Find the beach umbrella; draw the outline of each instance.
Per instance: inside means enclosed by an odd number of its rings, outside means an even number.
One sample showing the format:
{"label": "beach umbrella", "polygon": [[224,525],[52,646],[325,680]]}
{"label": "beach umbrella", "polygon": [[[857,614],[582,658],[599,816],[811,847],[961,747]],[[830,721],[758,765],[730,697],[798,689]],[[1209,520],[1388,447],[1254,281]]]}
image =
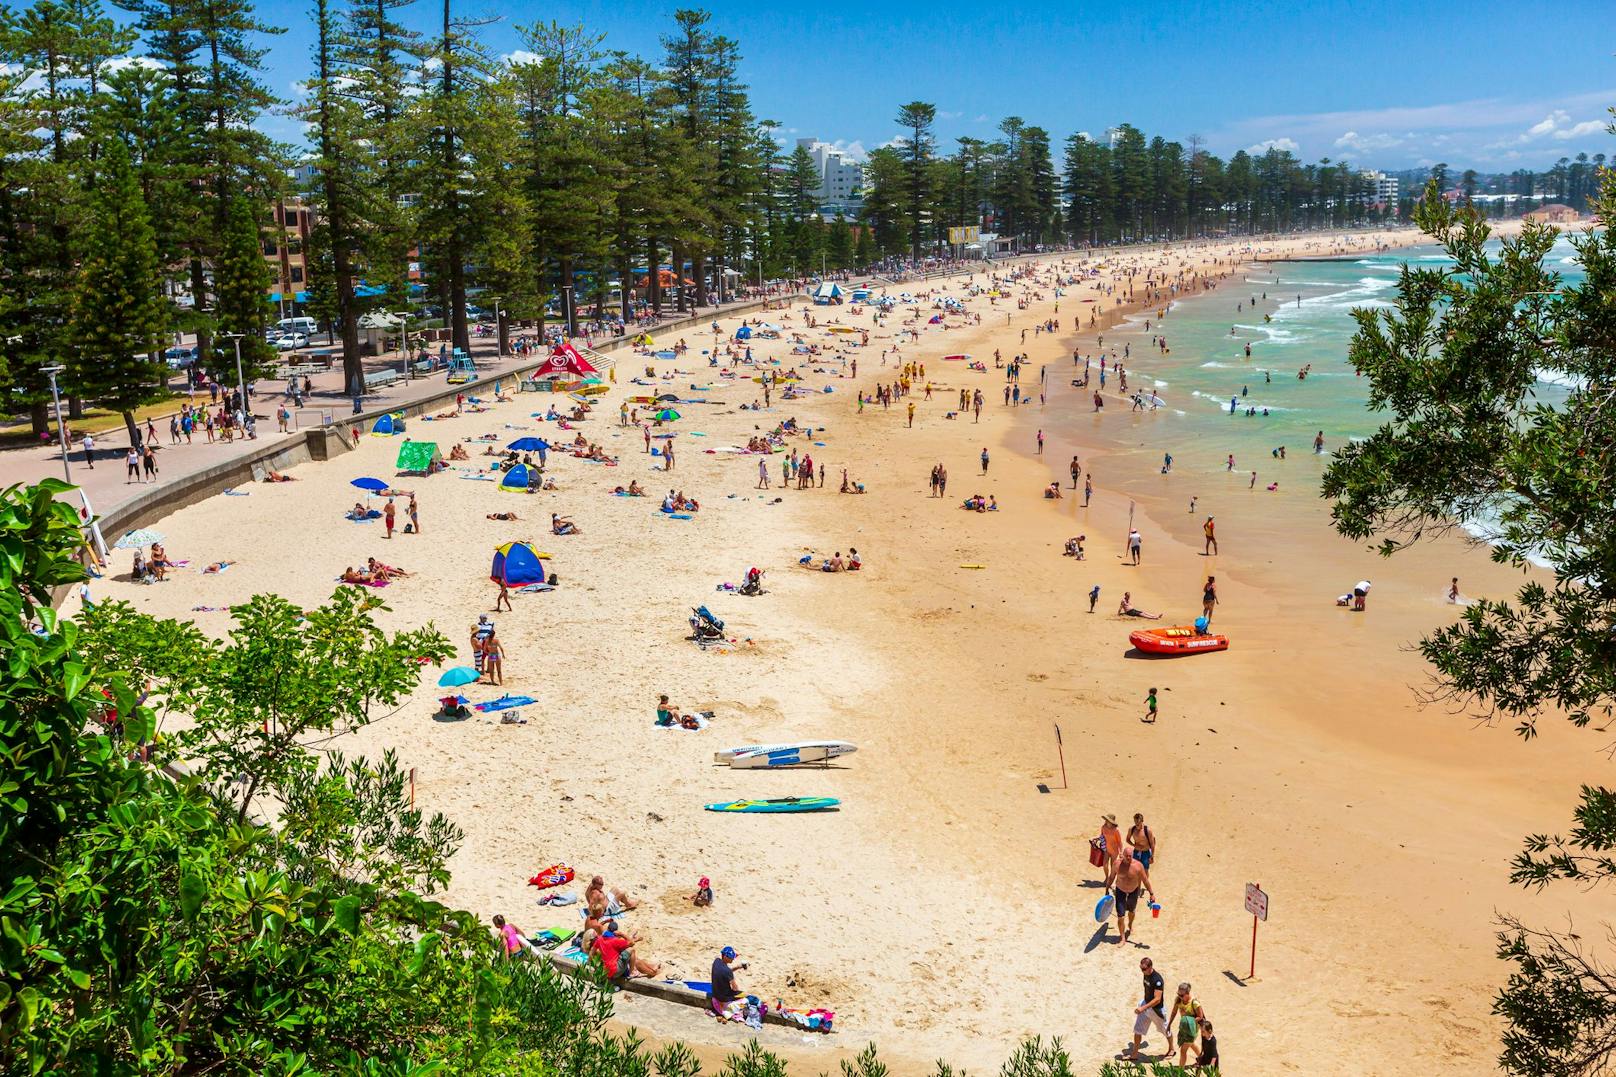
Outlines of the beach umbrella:
{"label": "beach umbrella", "polygon": [[350,485],[371,492],[378,492],[387,489],[389,484],[379,479],[371,477],[363,477],[351,480]]}
{"label": "beach umbrella", "polygon": [[447,669],[437,682],[440,687],[459,687],[477,682],[482,678],[480,672],[470,667],[460,666]]}
{"label": "beach umbrella", "polygon": [[669,408],[664,408],[655,413],[654,418],[659,421],[670,421],[679,419],[681,417],[680,413],[673,409]]}
{"label": "beach umbrella", "polygon": [[164,537],[160,532],[150,529],[135,529],[126,533],[114,544],[114,548],[121,549],[136,549],[162,542]]}
{"label": "beach umbrella", "polygon": [[537,437],[525,436],[514,441],[507,446],[511,450],[521,452],[537,451],[541,448],[548,448],[547,444]]}

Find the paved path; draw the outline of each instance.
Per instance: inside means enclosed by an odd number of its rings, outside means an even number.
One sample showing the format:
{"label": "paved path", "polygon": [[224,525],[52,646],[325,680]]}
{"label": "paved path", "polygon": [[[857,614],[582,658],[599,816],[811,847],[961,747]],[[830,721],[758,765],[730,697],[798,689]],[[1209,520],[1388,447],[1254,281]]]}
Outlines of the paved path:
{"label": "paved path", "polygon": [[[205,433],[194,433],[192,443],[170,444],[167,416],[156,420],[159,483],[183,477],[262,448],[283,437],[273,416],[283,400],[286,383],[279,379],[260,379],[253,401],[257,439],[207,442]],[[151,488],[154,483],[127,481],[124,456],[129,446],[127,430],[121,427],[95,435],[96,457],[92,467],[76,442],[69,453],[67,478],[84,491],[97,515],[104,516],[130,498]],[[36,483],[47,477],[64,478],[60,444],[0,452],[0,489],[17,483]],[[312,410],[330,410],[334,425],[353,413],[351,396],[344,393],[340,360],[332,371],[311,375],[313,390],[303,400],[304,420],[318,422]],[[441,393],[446,389],[445,373],[440,371],[366,395],[362,405],[367,413],[389,405],[400,405]],[[473,339],[472,353],[478,364],[480,383],[537,360],[538,355],[496,357],[494,339]],[[718,317],[757,300],[748,299],[719,308],[701,308],[686,315],[668,314],[669,322],[689,317]],[[398,369],[398,358],[366,360],[366,371]],[[609,352],[626,344],[626,337],[598,341],[597,348]],[[203,404],[210,402],[207,393],[199,393],[193,398]],[[634,331],[657,333],[655,326]],[[467,395],[477,392],[474,382]],[[316,344],[310,351],[325,350]]]}

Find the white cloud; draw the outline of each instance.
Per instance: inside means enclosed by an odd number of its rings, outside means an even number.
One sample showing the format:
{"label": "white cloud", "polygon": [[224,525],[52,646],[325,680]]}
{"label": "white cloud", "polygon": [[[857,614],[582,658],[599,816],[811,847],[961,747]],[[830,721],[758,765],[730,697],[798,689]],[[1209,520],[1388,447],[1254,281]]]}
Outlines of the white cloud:
{"label": "white cloud", "polygon": [[937,118],[945,120],[953,120],[961,118],[964,112],[958,111],[945,111],[937,112]]}
{"label": "white cloud", "polygon": [[985,123],[989,122],[989,117],[985,114],[979,114],[973,118],[972,123]]}
{"label": "white cloud", "polygon": [[1543,119],[1529,128],[1521,138],[1523,142],[1554,132],[1559,124],[1566,122],[1570,119],[1569,113],[1563,110],[1555,110]]}
{"label": "white cloud", "polygon": [[1571,127],[1555,131],[1553,138],[1560,140],[1566,140],[1585,137],[1605,132],[1608,126],[1607,122],[1603,120],[1591,120],[1578,123]]}
{"label": "white cloud", "polygon": [[1370,132],[1361,134],[1355,130],[1346,132],[1333,142],[1334,148],[1357,153],[1365,153],[1388,149],[1400,145],[1406,140],[1410,140],[1416,137],[1412,131],[1404,135],[1393,134],[1389,132]]}
{"label": "white cloud", "polygon": [[518,49],[502,55],[501,59],[505,64],[512,66],[538,64],[543,60],[539,55],[531,51]]}
{"label": "white cloud", "polygon": [[833,148],[841,152],[850,160],[861,161],[866,159],[868,154],[862,140],[854,140],[838,140],[827,143]]}
{"label": "white cloud", "polygon": [[1288,137],[1269,138],[1247,147],[1247,153],[1254,155],[1265,154],[1271,149],[1295,153],[1300,150],[1299,144],[1294,140]]}

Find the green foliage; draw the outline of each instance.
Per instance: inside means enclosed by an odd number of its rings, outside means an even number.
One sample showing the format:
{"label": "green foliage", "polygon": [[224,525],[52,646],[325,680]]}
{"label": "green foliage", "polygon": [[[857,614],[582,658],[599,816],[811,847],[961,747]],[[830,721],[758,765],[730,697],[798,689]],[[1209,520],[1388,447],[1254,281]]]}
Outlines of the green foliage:
{"label": "green foliage", "polygon": [[[243,375],[247,378],[257,377],[271,361],[274,354],[264,337],[272,308],[267,300],[272,278],[262,252],[263,231],[260,211],[245,197],[237,197],[232,201],[214,275],[214,285],[217,296],[215,323],[221,334],[239,334]],[[233,338],[218,341],[218,363],[225,369],[234,370],[235,344]]]}
{"label": "green foliage", "polygon": [[[1360,311],[1350,361],[1369,382],[1369,406],[1389,418],[1371,437],[1341,449],[1323,476],[1337,530],[1356,540],[1374,539],[1387,556],[1422,538],[1468,524],[1481,529],[1496,561],[1522,568],[1539,557],[1551,564],[1552,583],[1528,579],[1514,597],[1482,600],[1420,642],[1421,652],[1437,673],[1433,697],[1473,709],[1488,719],[1511,717],[1523,739],[1535,736],[1540,715],[1555,710],[1577,727],[1608,729],[1616,704],[1616,462],[1609,451],[1616,434],[1611,402],[1616,370],[1616,239],[1609,230],[1585,231],[1570,238],[1585,281],[1569,287],[1543,263],[1556,235],[1532,224],[1493,255],[1485,247],[1491,233],[1475,209],[1447,205],[1435,176],[1415,217],[1453,259],[1452,267],[1404,267],[1394,310]],[[1503,920],[1498,953],[1516,966],[1493,1008],[1507,1023],[1500,1063],[1512,1073],[1577,1075],[1602,1072],[1616,1055],[1616,978],[1577,934],[1534,930],[1511,918]],[[1595,886],[1616,878],[1616,794],[1586,785],[1570,838],[1531,835],[1512,865],[1512,881],[1535,889],[1560,880]],[[1537,386],[1544,375],[1573,386],[1563,404],[1538,399]],[[1597,206],[1607,217],[1616,214],[1616,178],[1607,173]]]}
{"label": "green foliage", "polygon": [[153,357],[162,347],[169,320],[169,307],[163,296],[155,237],[139,182],[124,143],[115,139],[108,144],[92,205],[92,216],[74,290],[71,316],[74,354],[68,377],[77,392],[124,414],[133,442],[137,440],[132,412],[137,407],[164,398],[166,367]]}

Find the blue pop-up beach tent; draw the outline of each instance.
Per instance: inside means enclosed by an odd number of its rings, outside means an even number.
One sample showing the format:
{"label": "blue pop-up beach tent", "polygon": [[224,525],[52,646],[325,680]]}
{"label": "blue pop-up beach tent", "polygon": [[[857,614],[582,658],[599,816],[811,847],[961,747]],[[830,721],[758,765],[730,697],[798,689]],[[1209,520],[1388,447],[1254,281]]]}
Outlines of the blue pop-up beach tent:
{"label": "blue pop-up beach tent", "polygon": [[743,325],[736,329],[735,338],[738,340],[746,340],[751,338],[752,334],[751,326]]}
{"label": "blue pop-up beach tent", "polygon": [[504,491],[525,492],[529,486],[529,468],[525,465],[517,464],[506,472],[499,485],[499,489]]}
{"label": "blue pop-up beach tent", "polygon": [[534,550],[529,543],[521,541],[511,541],[495,549],[491,569],[491,580],[509,587],[515,587],[545,582],[546,576],[542,558],[546,556]]}

